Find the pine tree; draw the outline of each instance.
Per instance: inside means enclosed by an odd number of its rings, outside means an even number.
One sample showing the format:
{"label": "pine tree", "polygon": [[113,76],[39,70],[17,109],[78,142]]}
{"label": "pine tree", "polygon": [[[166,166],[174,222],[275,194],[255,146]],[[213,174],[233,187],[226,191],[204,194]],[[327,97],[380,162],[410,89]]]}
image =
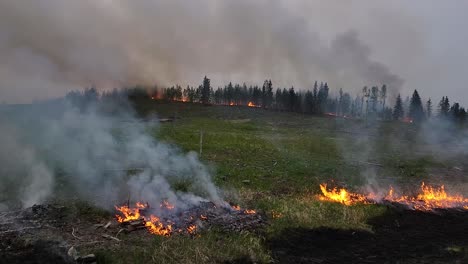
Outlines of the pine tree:
{"label": "pine tree", "polygon": [[417,90],[415,90],[410,101],[409,112],[409,116],[413,121],[418,122],[420,122],[425,119],[423,118],[425,117],[422,103],[421,99]]}
{"label": "pine tree", "polygon": [[318,105],[318,85],[317,81],[315,81],[313,91],[313,106],[312,113],[317,114],[319,112],[318,107],[319,103]]}
{"label": "pine tree", "polygon": [[459,103],[454,103],[450,109],[450,117],[454,120],[458,120],[460,116],[460,107]]}
{"label": "pine tree", "polygon": [[443,97],[439,103],[439,116],[442,117],[448,117],[449,112],[450,108],[450,105],[448,97]]}
{"label": "pine tree", "polygon": [[323,84],[321,84],[318,93],[317,97],[318,97],[317,103],[318,105],[318,112],[320,113],[324,113],[327,109],[327,103],[329,91],[329,88],[327,83]]}
{"label": "pine tree", "polygon": [[404,112],[403,103],[400,94],[398,94],[395,105],[393,111],[393,119],[395,120],[399,120],[403,118],[404,116]]}
{"label": "pine tree", "polygon": [[205,76],[203,82],[201,93],[201,102],[204,104],[209,104],[210,102],[210,94],[211,90],[210,83],[210,79],[207,78],[207,76]]}

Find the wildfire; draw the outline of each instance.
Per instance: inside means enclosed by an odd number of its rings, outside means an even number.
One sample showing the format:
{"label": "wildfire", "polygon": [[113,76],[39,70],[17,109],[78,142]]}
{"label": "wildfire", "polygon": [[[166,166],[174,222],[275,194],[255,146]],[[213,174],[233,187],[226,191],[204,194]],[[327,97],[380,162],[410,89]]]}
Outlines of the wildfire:
{"label": "wildfire", "polygon": [[368,199],[366,196],[354,193],[352,193],[343,188],[342,188],[338,190],[336,187],[330,190],[327,190],[327,185],[325,184],[320,184],[320,188],[322,192],[323,196],[320,196],[320,200],[325,200],[338,202],[347,205],[352,205],[358,203],[369,203]]}
{"label": "wildfire", "polygon": [[459,208],[468,209],[468,199],[460,195],[448,195],[443,185],[439,187],[428,186],[423,182],[421,185],[419,193],[414,196],[396,195],[394,190],[391,186],[387,194],[383,199],[377,199],[377,195],[371,193],[366,195],[352,193],[343,188],[339,189],[335,188],[328,190],[326,184],[321,184],[320,187],[322,194],[319,198],[323,200],[338,202],[348,206],[359,203],[368,204],[375,203],[379,203],[382,201],[392,202],[406,205],[411,208],[416,210],[429,211],[439,208]]}
{"label": "wildfire", "polygon": [[249,101],[247,105],[249,107],[259,108],[260,106],[257,105],[250,101]]}
{"label": "wildfire", "polygon": [[[170,236],[172,229],[172,225],[168,224],[164,224],[157,216],[151,215],[148,217],[142,215],[141,211],[148,209],[149,205],[138,202],[135,204],[135,208],[131,208],[127,205],[121,206],[115,206],[116,210],[124,216],[117,214],[116,217],[118,222],[122,223],[136,221],[143,221],[144,225],[150,233],[157,235],[166,236]],[[166,203],[162,202],[161,207]]]}
{"label": "wildfire", "polygon": [[176,207],[174,205],[170,204],[167,200],[163,200],[160,206],[161,208],[170,209],[168,210],[172,210]]}
{"label": "wildfire", "polygon": [[170,236],[172,231],[172,225],[166,225],[166,226],[161,222],[159,218],[151,214],[149,222],[148,220],[145,220],[145,225],[150,233],[157,235],[166,236]]}
{"label": "wildfire", "polygon": [[468,209],[468,199],[460,195],[450,195],[446,193],[444,185],[437,187],[429,186],[422,182],[419,193],[415,197],[405,196],[395,196],[393,188],[390,188],[388,195],[385,198],[385,200],[405,204],[413,208],[418,210],[422,210],[426,211],[431,210],[438,208],[461,208]]}
{"label": "wildfire", "polygon": [[196,226],[194,225],[189,225],[191,226],[187,227],[187,232],[190,234],[194,234],[196,231]]}
{"label": "wildfire", "polygon": [[[204,221],[209,221],[208,217],[204,214],[201,214],[186,212],[175,211],[175,206],[164,199],[160,204],[160,209],[165,213],[163,218],[150,213],[151,209],[148,203],[137,202],[132,208],[128,205],[114,206],[118,213],[115,216],[118,222],[128,226],[133,229],[145,228],[152,234],[163,236],[169,236],[175,233],[195,235],[197,232],[198,227],[195,223],[199,220]],[[241,207],[237,205],[232,205],[231,208],[235,211],[245,215],[250,214],[256,214],[256,210],[245,209],[241,209]],[[176,217],[180,219],[185,219],[185,221],[173,221]],[[215,209],[217,207],[213,205]]]}

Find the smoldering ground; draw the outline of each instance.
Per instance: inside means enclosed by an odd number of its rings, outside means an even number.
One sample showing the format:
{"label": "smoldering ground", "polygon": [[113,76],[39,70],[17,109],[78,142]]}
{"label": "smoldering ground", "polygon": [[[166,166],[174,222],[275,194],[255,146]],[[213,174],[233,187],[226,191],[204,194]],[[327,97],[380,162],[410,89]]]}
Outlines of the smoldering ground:
{"label": "smoldering ground", "polygon": [[[26,106],[2,116],[0,124],[0,138],[2,147],[0,153],[0,186],[3,206],[20,204],[25,207],[59,196],[69,199],[75,197],[89,201],[99,206],[108,207],[127,199],[149,201],[157,203],[164,200],[183,208],[204,198],[214,201],[221,201],[218,192],[211,180],[209,169],[199,161],[196,153],[183,153],[175,147],[155,140],[150,134],[156,123],[146,123],[136,118],[131,109],[120,102],[117,107],[106,105],[105,109],[119,109],[111,113],[102,110],[103,103],[93,103],[80,109],[64,99],[53,103]],[[177,190],[172,186],[184,184],[183,190]],[[128,169],[133,169],[131,176]]]}

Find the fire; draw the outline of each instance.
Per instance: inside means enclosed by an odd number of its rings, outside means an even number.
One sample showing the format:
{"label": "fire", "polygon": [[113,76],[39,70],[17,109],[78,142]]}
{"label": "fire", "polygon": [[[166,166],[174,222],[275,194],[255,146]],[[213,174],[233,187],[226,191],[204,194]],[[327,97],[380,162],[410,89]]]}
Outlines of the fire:
{"label": "fire", "polygon": [[249,101],[247,105],[249,107],[253,107],[258,108],[261,107],[255,104],[251,101]]}
{"label": "fire", "polygon": [[394,193],[393,188],[390,188],[389,192],[385,199],[389,201],[394,202],[405,204],[413,208],[418,210],[422,210],[426,211],[431,210],[438,208],[461,208],[468,209],[468,199],[460,195],[450,195],[446,193],[444,185],[438,187],[428,186],[423,181],[420,187],[420,191],[415,197],[403,196],[398,197]]}
{"label": "fire", "polygon": [[190,234],[194,234],[196,231],[196,226],[194,225],[189,225],[191,226],[187,227],[187,232]]}
{"label": "fire", "polygon": [[139,208],[140,204],[138,203],[136,204],[137,208],[130,208],[127,206],[123,206],[119,207],[115,206],[116,210],[122,213],[123,214],[123,218],[121,215],[116,215],[117,221],[121,223],[126,222],[134,221],[142,219],[141,218],[140,209],[144,209],[140,207]]}
{"label": "fire", "polygon": [[175,206],[171,204],[166,200],[163,200],[160,206],[162,208],[172,210],[176,207]]}
{"label": "fire", "polygon": [[320,187],[322,194],[319,198],[322,200],[333,201],[341,203],[348,206],[359,203],[368,204],[375,204],[383,201],[387,201],[406,205],[410,208],[423,211],[430,211],[439,208],[459,208],[468,209],[468,199],[460,195],[449,195],[445,190],[445,185],[438,187],[428,186],[423,181],[418,194],[414,196],[396,195],[393,187],[390,187],[387,195],[383,199],[377,199],[377,195],[371,193],[366,195],[352,193],[343,188],[339,189],[335,188],[327,190],[327,184],[321,184]]}
{"label": "fire", "polygon": [[327,190],[327,185],[325,184],[320,184],[320,188],[322,192],[323,196],[319,196],[321,200],[325,200],[338,202],[347,205],[352,205],[358,203],[369,203],[368,199],[366,196],[354,193],[348,192],[346,189],[342,188],[338,190],[336,187],[330,190]]}
{"label": "fire", "polygon": [[[157,235],[165,236],[169,236],[172,232],[172,225],[168,224],[164,224],[157,216],[151,215],[148,217],[142,215],[141,211],[149,208],[149,205],[147,203],[146,205],[140,202],[135,203],[135,208],[131,208],[127,205],[121,206],[115,206],[116,210],[120,212],[123,216],[117,214],[116,217],[118,222],[122,223],[142,220],[144,222],[144,226],[147,228],[150,233]],[[161,206],[165,205],[164,201]]]}
{"label": "fire", "polygon": [[172,231],[172,225],[168,225],[164,226],[164,225],[160,220],[159,218],[151,214],[149,222],[148,220],[145,220],[145,225],[150,233],[157,235],[164,236],[170,236]]}
{"label": "fire", "polygon": [[[137,202],[132,208],[128,205],[114,206],[118,213],[115,216],[118,222],[128,225],[132,228],[137,229],[140,227],[145,228],[152,234],[163,236],[170,236],[174,233],[184,233],[193,235],[197,233],[198,226],[195,224],[197,219],[204,221],[208,221],[208,217],[203,214],[198,215],[196,214],[189,214],[181,218],[187,220],[184,222],[174,222],[173,218],[184,214],[185,212],[175,211],[175,206],[164,199],[160,204],[160,210],[165,211],[164,218],[149,213],[151,208],[148,203]],[[232,210],[244,214],[256,214],[256,210],[247,209],[243,209],[238,205],[232,205]],[[217,207],[213,205],[215,209]]]}
{"label": "fire", "polygon": [[271,214],[273,219],[278,219],[283,217],[283,214],[279,212],[275,211],[272,211]]}

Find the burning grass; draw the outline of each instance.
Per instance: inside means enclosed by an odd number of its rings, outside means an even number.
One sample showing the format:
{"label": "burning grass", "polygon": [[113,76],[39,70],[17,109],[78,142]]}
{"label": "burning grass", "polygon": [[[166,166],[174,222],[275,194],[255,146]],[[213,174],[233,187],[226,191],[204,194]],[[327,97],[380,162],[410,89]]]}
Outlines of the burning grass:
{"label": "burning grass", "polygon": [[385,203],[387,202],[400,204],[406,206],[411,209],[425,211],[431,211],[437,209],[447,209],[451,208],[460,209],[468,209],[468,199],[459,194],[448,194],[445,190],[445,186],[441,185],[440,187],[427,185],[423,181],[418,192],[415,196],[401,195],[396,195],[394,190],[391,186],[387,195],[381,200],[378,195],[370,193],[366,195],[349,192],[349,191],[343,188],[339,189],[335,188],[328,190],[326,184],[321,184],[320,188],[323,194],[319,196],[319,199],[341,203],[348,206],[356,204]]}

